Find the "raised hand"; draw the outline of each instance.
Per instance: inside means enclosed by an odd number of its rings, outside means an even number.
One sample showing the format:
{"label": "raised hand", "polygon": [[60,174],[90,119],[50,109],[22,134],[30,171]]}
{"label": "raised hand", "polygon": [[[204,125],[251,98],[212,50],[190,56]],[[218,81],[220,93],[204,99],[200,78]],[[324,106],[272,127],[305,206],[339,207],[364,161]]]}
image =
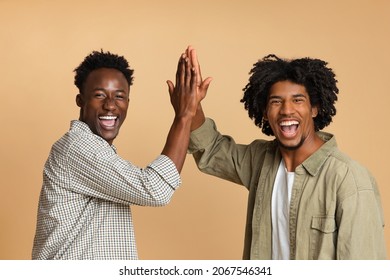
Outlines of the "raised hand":
{"label": "raised hand", "polygon": [[176,74],[176,86],[169,80],[167,82],[169,89],[171,103],[175,111],[175,116],[180,118],[181,117],[187,117],[191,118],[195,116],[198,105],[201,99],[199,95],[197,90],[198,76],[196,72],[196,69],[192,67],[192,64],[190,59],[185,52],[180,57],[178,63]]}
{"label": "raised hand", "polygon": [[[209,77],[204,80],[202,79],[201,70],[196,51],[192,46],[189,46],[186,50],[186,55],[191,59],[191,63],[194,69],[197,76],[197,92],[198,98],[200,101],[204,99],[207,93],[208,88],[213,78]],[[193,119],[191,125],[191,131],[195,130],[203,124],[205,120],[205,116],[200,102],[199,102],[195,117]]]}
{"label": "raised hand", "polygon": [[167,81],[170,100],[175,112],[175,116],[164,147],[162,153],[170,158],[175,164],[179,172],[181,172],[185,159],[189,142],[190,133],[193,128],[193,123],[197,125],[203,123],[201,119],[204,115],[199,102],[205,97],[211,79],[209,78],[203,81],[200,73],[200,69],[195,50],[189,46],[184,53],[180,56],[177,67],[175,85],[169,80]]}
{"label": "raised hand", "polygon": [[186,50],[186,56],[190,58],[192,66],[195,70],[197,77],[197,90],[198,98],[200,98],[200,100],[203,100],[207,93],[208,88],[212,80],[211,76],[207,78],[203,81],[201,73],[201,70],[196,51],[192,46],[188,46]]}

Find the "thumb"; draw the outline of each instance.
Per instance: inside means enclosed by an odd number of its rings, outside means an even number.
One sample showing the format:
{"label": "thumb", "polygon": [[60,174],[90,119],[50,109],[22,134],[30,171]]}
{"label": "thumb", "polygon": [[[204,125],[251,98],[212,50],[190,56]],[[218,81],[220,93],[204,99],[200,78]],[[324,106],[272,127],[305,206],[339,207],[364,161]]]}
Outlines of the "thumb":
{"label": "thumb", "polygon": [[165,81],[167,82],[169,94],[172,95],[174,91],[174,84],[169,80]]}
{"label": "thumb", "polygon": [[212,79],[213,78],[209,77],[207,78],[203,81],[202,82],[200,86],[200,89],[203,91],[207,91],[210,84],[212,80]]}

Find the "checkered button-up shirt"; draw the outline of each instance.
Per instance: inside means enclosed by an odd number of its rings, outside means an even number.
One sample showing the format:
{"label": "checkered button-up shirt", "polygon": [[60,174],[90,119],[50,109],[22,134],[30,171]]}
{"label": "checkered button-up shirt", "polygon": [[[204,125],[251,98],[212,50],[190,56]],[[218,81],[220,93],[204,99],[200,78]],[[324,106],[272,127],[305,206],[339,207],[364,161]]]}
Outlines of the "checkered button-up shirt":
{"label": "checkered button-up shirt", "polygon": [[144,169],[139,168],[119,157],[116,153],[115,147],[109,145],[104,139],[92,133],[87,124],[80,121],[72,121],[70,131],[54,144],[45,165],[43,175],[43,184],[39,201],[37,225],[32,254],[32,259],[137,259],[137,254],[130,205],[159,206],[167,204],[173,194],[175,189],[179,187],[181,180],[175,165],[168,157],[161,155]]}

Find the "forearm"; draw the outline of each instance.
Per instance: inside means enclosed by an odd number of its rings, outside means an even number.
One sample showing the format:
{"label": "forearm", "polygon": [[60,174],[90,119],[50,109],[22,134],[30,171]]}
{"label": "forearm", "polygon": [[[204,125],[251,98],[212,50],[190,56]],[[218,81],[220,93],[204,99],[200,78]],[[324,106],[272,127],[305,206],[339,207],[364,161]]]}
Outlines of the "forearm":
{"label": "forearm", "polygon": [[247,185],[247,176],[251,173],[241,169],[241,166],[247,166],[247,164],[242,163],[250,161],[251,153],[248,145],[237,145],[233,139],[226,135],[222,135],[218,131],[215,124],[211,119],[207,119],[201,127],[191,133],[189,148],[188,153],[193,154],[196,163],[199,169],[200,170],[205,173],[211,175],[240,184]]}
{"label": "forearm", "polygon": [[191,126],[191,131],[193,131],[200,127],[205,121],[205,115],[202,108],[201,104],[199,102],[199,105],[197,109],[196,113],[192,121]]}
{"label": "forearm", "polygon": [[[118,156],[110,146],[102,147],[96,149],[96,146],[92,147],[85,147],[85,142],[81,142],[74,144],[68,152],[67,161],[67,173],[71,174],[71,179],[63,180],[59,180],[57,173],[53,173],[53,166],[45,165],[45,182],[50,185],[52,181],[59,181],[62,187],[74,193],[78,193],[90,197],[94,197],[123,204],[134,204],[141,205],[158,206],[167,204],[175,189],[179,187],[181,181],[175,165],[168,158],[161,156],[158,157],[145,168],[140,168],[125,160]],[[60,169],[56,167],[55,170]],[[70,185],[68,181],[72,182]]]}
{"label": "forearm", "polygon": [[169,132],[167,138],[165,145],[163,149],[162,154],[168,156],[174,163],[179,173],[180,173],[184,164],[189,142],[190,130],[191,129],[192,117],[188,116],[189,117],[176,117],[173,122]]}

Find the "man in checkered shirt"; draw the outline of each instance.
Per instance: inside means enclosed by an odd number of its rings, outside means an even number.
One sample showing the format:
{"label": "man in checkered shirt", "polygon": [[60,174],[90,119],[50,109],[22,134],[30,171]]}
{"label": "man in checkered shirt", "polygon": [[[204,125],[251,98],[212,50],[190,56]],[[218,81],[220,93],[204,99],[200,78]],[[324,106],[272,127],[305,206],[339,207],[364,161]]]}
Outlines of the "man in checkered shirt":
{"label": "man in checkered shirt", "polygon": [[176,77],[176,85],[167,81],[172,105],[175,111],[175,116],[164,147],[161,154],[145,168],[139,168],[118,156],[113,143],[126,116],[129,103],[130,86],[133,80],[133,71],[124,57],[107,52],[91,52],[75,70],[75,84],[80,91],[75,100],[80,110],[79,120],[71,121],[70,130],[54,144],[44,167],[42,188],[39,201],[37,225],[32,254],[32,259],[137,259],[137,254],[130,205],[155,206],[166,205],[181,182],[179,174],[184,163],[188,145],[192,119],[195,115],[199,102],[204,98],[210,80],[201,81],[200,75],[191,64],[191,58],[197,54],[189,47],[179,59]]}

